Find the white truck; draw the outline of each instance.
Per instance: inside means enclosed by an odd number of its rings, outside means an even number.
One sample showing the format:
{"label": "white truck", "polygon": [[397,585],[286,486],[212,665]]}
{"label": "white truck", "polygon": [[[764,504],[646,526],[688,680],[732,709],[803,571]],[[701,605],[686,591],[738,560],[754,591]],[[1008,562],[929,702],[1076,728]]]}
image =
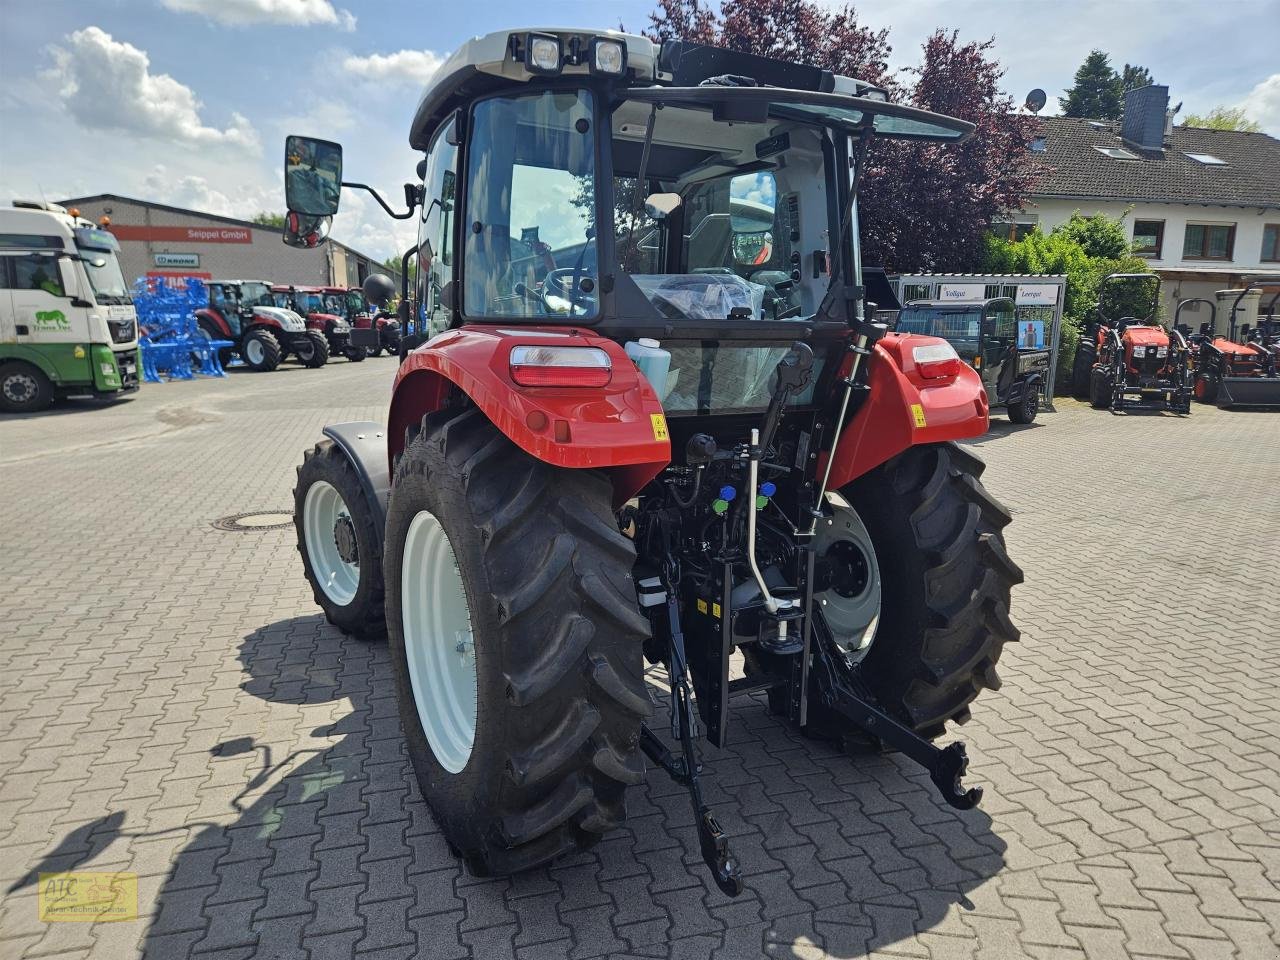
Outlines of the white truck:
{"label": "white truck", "polygon": [[130,292],[118,260],[119,243],[111,233],[59,205],[16,199],[11,206],[0,207],[0,412],[21,413],[43,410],[57,398],[73,395],[118,396],[138,389],[138,323]]}

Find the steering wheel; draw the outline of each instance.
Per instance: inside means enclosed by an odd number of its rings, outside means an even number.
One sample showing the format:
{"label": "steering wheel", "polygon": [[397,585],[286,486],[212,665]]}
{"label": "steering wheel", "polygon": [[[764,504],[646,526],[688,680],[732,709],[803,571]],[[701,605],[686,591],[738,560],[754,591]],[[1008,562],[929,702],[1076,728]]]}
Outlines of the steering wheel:
{"label": "steering wheel", "polygon": [[[586,268],[565,267],[548,271],[539,292],[544,311],[550,315],[567,314],[573,316],[584,316],[595,312],[597,304],[596,277]],[[584,288],[583,281],[589,281],[589,286]],[[578,281],[575,288],[574,278],[576,273]]]}

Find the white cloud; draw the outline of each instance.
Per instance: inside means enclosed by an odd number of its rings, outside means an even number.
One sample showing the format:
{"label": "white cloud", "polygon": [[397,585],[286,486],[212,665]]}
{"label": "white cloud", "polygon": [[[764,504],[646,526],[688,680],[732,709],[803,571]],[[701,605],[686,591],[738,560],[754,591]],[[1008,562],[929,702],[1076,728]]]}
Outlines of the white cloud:
{"label": "white cloud", "polygon": [[442,57],[429,50],[406,50],[388,54],[373,54],[367,57],[347,56],[342,63],[344,71],[364,80],[389,82],[420,86],[430,78],[443,61]]}
{"label": "white cloud", "polygon": [[303,26],[316,24],[336,26],[347,31],[355,30],[356,17],[346,9],[335,9],[330,0],[160,0],[162,5],[171,11],[198,14],[222,24],[232,26],[269,23]]}
{"label": "white cloud", "polygon": [[1274,136],[1280,137],[1280,73],[1275,73],[1256,85],[1241,104],[1247,116],[1261,125],[1263,130]]}
{"label": "white cloud", "polygon": [[191,89],[167,74],[151,74],[148,54],[129,43],[114,40],[112,36],[94,25],[71,34],[67,39],[70,49],[51,47],[56,67],[50,72],[59,85],[58,94],[70,114],[85,128],[118,131],[135,136],[194,145],[228,145],[258,153],[261,147],[256,133],[245,117],[233,112],[230,126],[222,129],[207,125],[200,117],[201,104]]}
{"label": "white cloud", "polygon": [[233,193],[226,193],[212,185],[205,177],[193,174],[175,176],[162,164],[155,164],[143,181],[144,199],[216,215],[247,219],[259,212],[283,212],[283,197],[281,189],[258,184],[237,182]]}

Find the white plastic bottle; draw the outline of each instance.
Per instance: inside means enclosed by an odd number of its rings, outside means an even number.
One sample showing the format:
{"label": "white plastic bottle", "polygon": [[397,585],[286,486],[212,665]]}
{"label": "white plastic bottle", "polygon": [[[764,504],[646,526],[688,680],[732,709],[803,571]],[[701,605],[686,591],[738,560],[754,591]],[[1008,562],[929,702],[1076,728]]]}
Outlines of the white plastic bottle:
{"label": "white plastic bottle", "polygon": [[650,338],[641,338],[636,341],[629,341],[624,344],[624,350],[652,385],[660,400],[664,400],[667,390],[667,381],[671,359],[670,352],[662,349],[658,341]]}

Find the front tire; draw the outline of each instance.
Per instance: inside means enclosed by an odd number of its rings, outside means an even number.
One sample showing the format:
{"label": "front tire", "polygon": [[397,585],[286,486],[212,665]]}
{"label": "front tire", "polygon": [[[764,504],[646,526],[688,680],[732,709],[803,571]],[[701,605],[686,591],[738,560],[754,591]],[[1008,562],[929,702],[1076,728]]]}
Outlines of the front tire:
{"label": "front tire", "polygon": [[[638,743],[640,724],[650,707],[642,672],[642,644],[649,627],[638,611],[631,576],[635,546],[616,529],[609,478],[596,471],[557,469],[522,452],[475,409],[431,413],[409,435],[394,478],[388,514],[385,568],[389,636],[403,727],[418,783],[447,840],[476,875],[509,874],[591,845],[625,819],[624,788],[645,778]],[[473,674],[450,663],[450,657],[473,658]],[[437,709],[441,698],[456,702],[451,712]]]}
{"label": "front tire", "polygon": [[349,362],[362,362],[367,357],[367,348],[349,346],[344,349],[344,355]]}
{"label": "front tire", "polygon": [[327,340],[321,332],[308,329],[304,339],[297,342],[295,346],[295,352],[299,361],[304,367],[313,369],[324,366],[329,358],[329,345]]}
{"label": "front tire", "polygon": [[[869,565],[879,596],[878,615],[865,633],[837,637],[857,666],[860,677],[884,709],[927,739],[943,734],[946,721],[966,722],[970,704],[983,690],[1000,688],[996,665],[1006,643],[1018,641],[1020,634],[1009,618],[1010,589],[1024,578],[1021,571],[1007,556],[1001,531],[1010,521],[1010,514],[980,484],[983,462],[952,443],[914,447],[843,488],[839,495],[853,508],[868,539],[873,562]],[[850,748],[865,749],[868,736],[842,715],[811,698],[806,735],[845,742]],[[785,713],[785,698],[777,691],[770,691],[770,704],[775,713]],[[836,622],[828,617],[828,626],[836,633]]]}
{"label": "front tire", "polygon": [[1113,387],[1112,380],[1103,368],[1095,368],[1092,372],[1090,381],[1089,400],[1092,407],[1096,409],[1108,409],[1112,404]]}
{"label": "front tire", "polygon": [[50,406],[54,399],[54,390],[52,382],[40,369],[31,364],[20,361],[12,361],[0,365],[0,410],[10,413],[30,413],[40,411]]}
{"label": "front tire", "polygon": [[260,372],[269,372],[275,370],[280,364],[283,354],[278,339],[270,332],[264,329],[252,329],[245,335],[241,351],[243,359],[252,370]]}
{"label": "front tire", "polygon": [[326,439],[304,454],[304,461],[297,469],[297,482],[294,492],[294,524],[306,579],[311,584],[315,601],[322,608],[329,622],[344,632],[363,640],[378,640],[386,635],[382,562],[374,512],[367,501],[357,471],[340,447]]}
{"label": "front tire", "polygon": [[1078,400],[1087,400],[1090,396],[1091,372],[1096,360],[1097,347],[1095,343],[1082,336],[1078,343],[1072,370],[1072,396]]}

